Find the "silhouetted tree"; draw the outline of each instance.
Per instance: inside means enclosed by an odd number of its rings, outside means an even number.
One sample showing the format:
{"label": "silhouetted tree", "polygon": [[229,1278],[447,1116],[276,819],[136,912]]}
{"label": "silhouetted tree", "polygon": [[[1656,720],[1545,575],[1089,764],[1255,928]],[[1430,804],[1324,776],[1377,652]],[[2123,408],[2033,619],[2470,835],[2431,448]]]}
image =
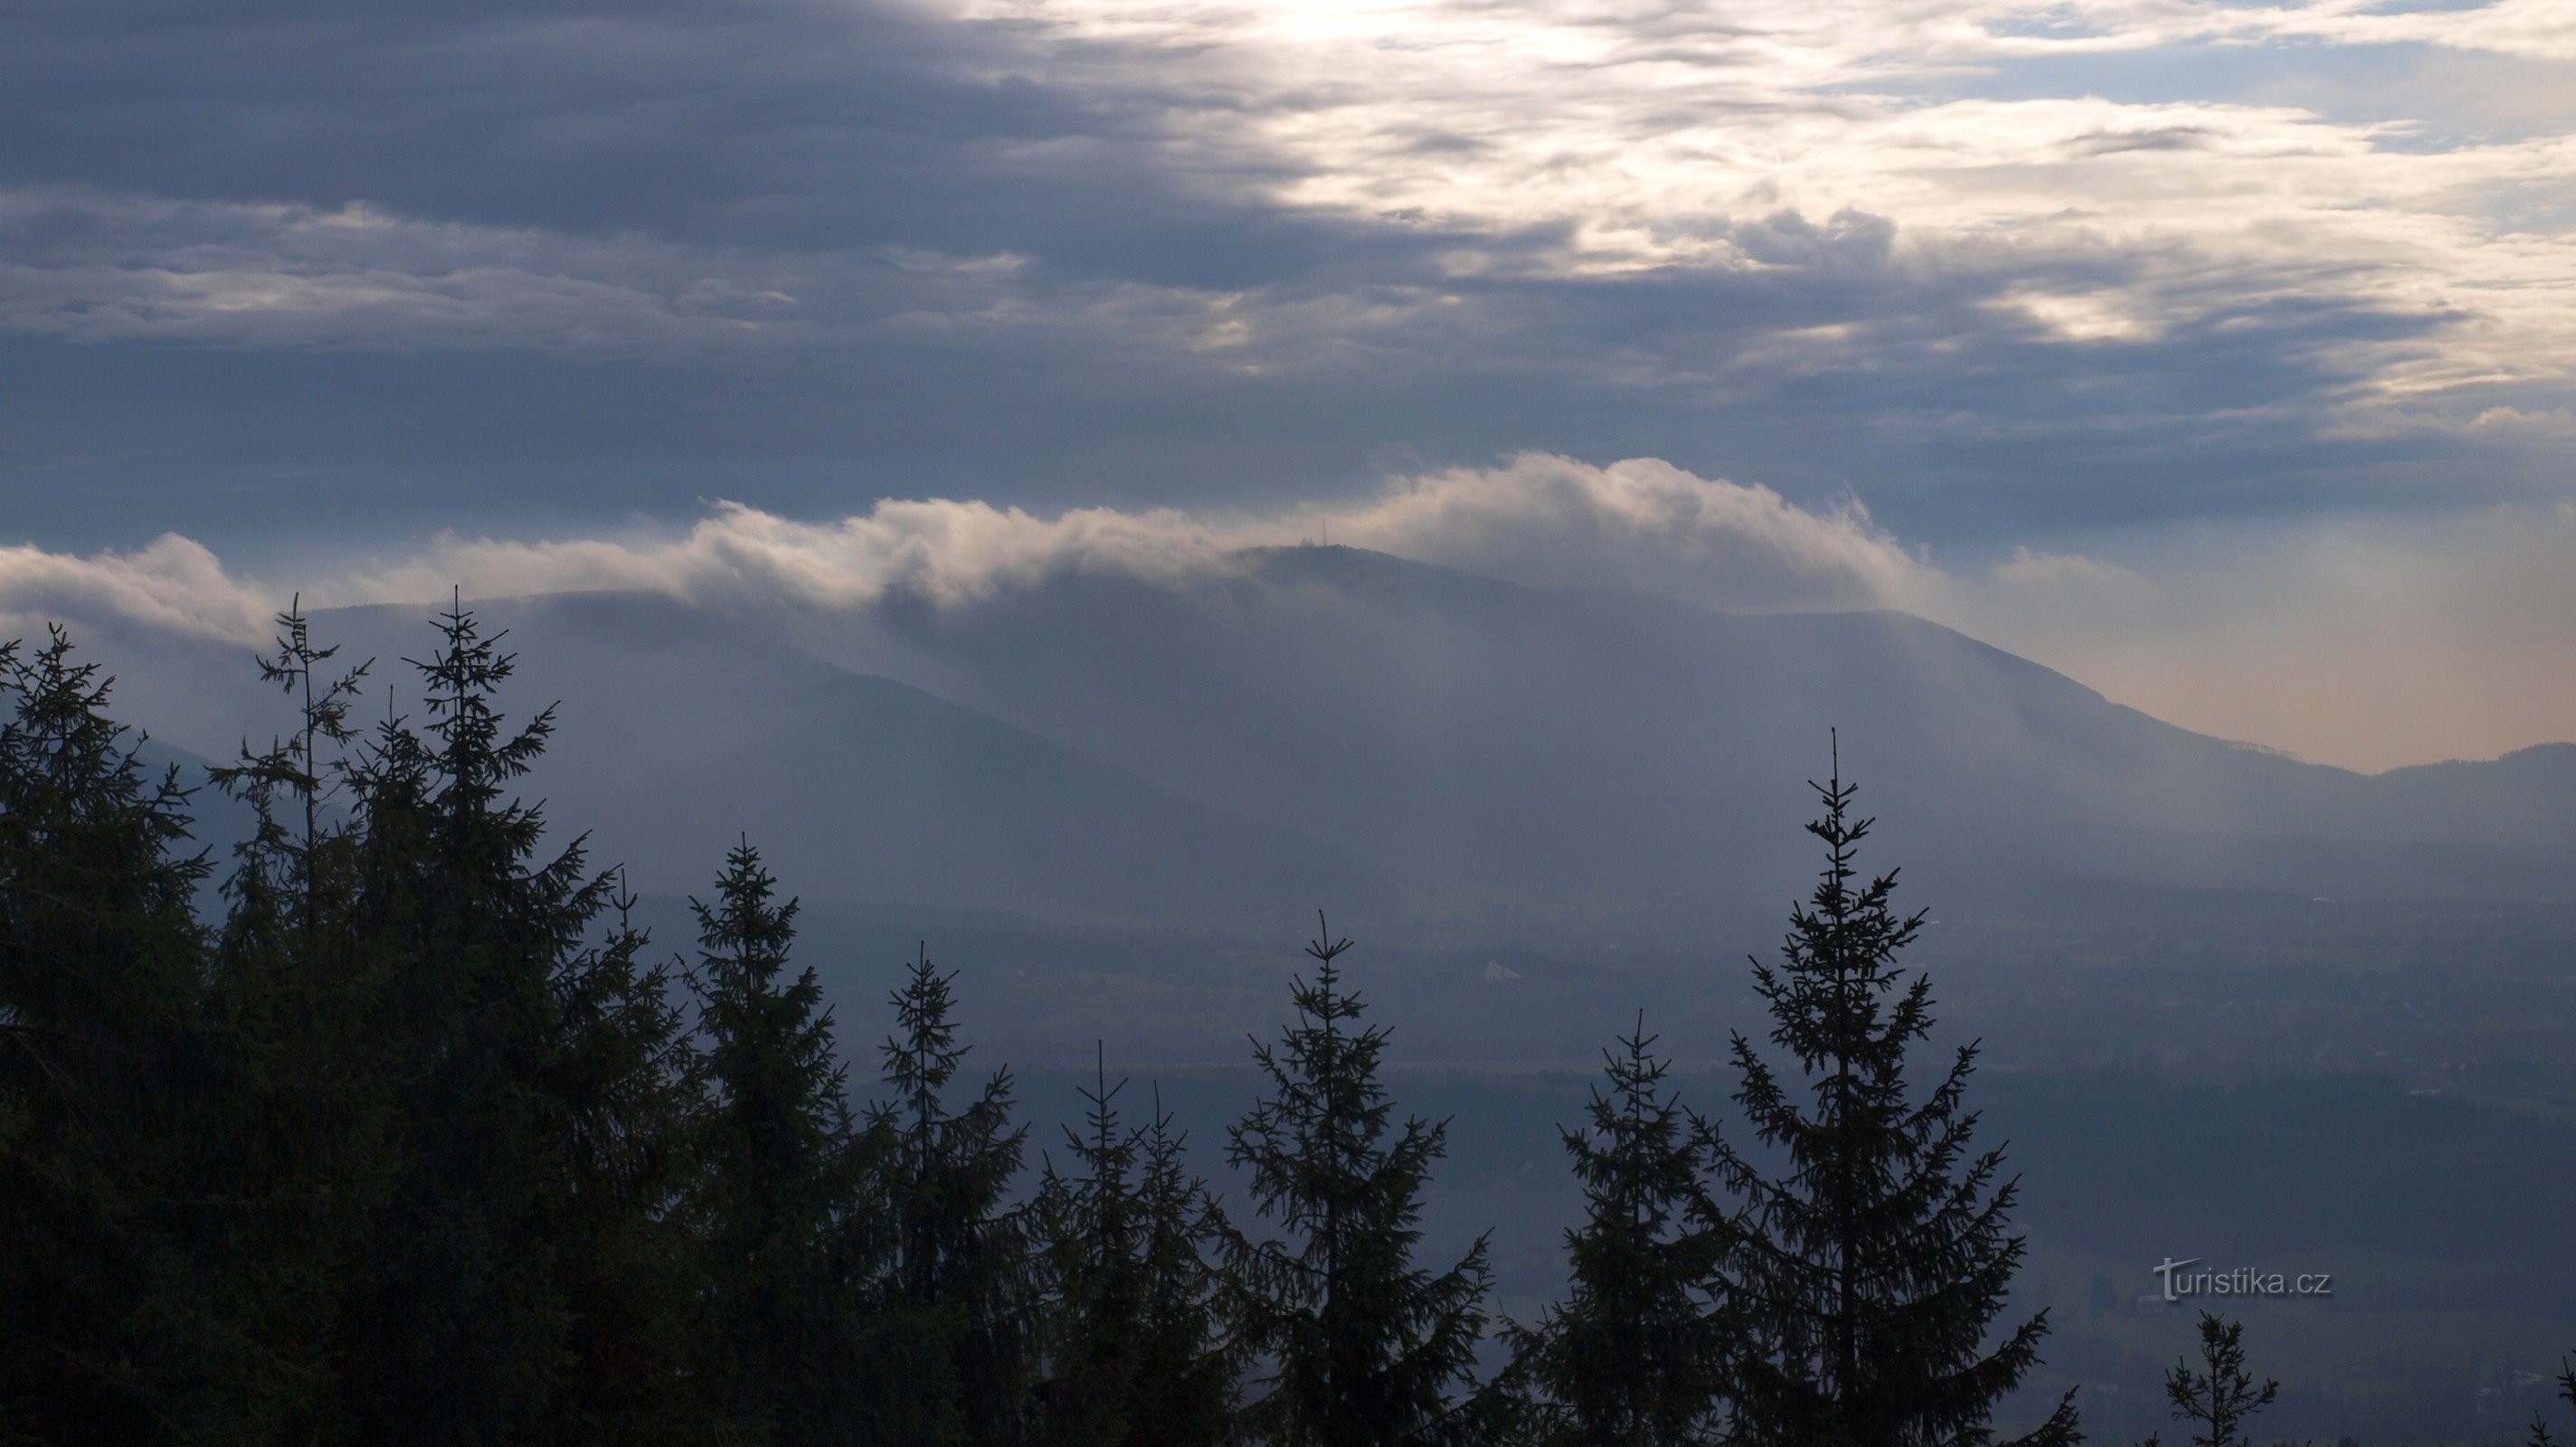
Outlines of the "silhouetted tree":
{"label": "silhouetted tree", "polygon": [[1045,1373],[1036,1390],[1035,1440],[1050,1447],[1212,1447],[1227,1437],[1234,1370],[1218,1339],[1213,1310],[1214,1278],[1203,1254],[1213,1205],[1202,1182],[1185,1171],[1180,1139],[1157,1104],[1144,1128],[1123,1129],[1113,1101],[1126,1084],[1110,1085],[1097,1065],[1094,1086],[1081,1092],[1087,1107],[1084,1130],[1066,1129],[1064,1143],[1078,1169],[1067,1176],[1046,1163],[1035,1202],[1034,1232],[1042,1294],[1041,1327]]}
{"label": "silhouetted tree", "polygon": [[609,884],[586,873],[580,841],[542,859],[543,816],[508,792],[536,763],[553,728],[551,708],[509,731],[496,701],[515,664],[459,603],[437,619],[438,649],[415,665],[427,689],[426,735],[389,716],[348,772],[358,837],[353,922],[364,970],[387,982],[377,1068],[392,1071],[399,1166],[345,1314],[340,1358],[351,1365],[342,1430],[357,1441],[490,1442],[526,1431],[565,1371],[570,1311],[557,1270],[557,1190],[571,1145],[571,1117],[549,1093],[548,1076],[564,1039],[557,979],[603,908]]}
{"label": "silhouetted tree", "polygon": [[[2576,1407],[2576,1359],[2562,1357],[2562,1370],[2555,1382],[2558,1398],[2572,1407]],[[2527,1439],[2528,1447],[2553,1447],[2554,1440],[2542,1413],[2535,1411],[2533,1422]]]}
{"label": "silhouetted tree", "polygon": [[707,1235],[686,1209],[701,1170],[708,1075],[691,1043],[667,968],[643,963],[649,937],[631,922],[632,899],[620,882],[606,939],[570,961],[556,976],[559,1047],[552,1051],[541,1083],[568,1131],[549,1205],[558,1287],[566,1317],[564,1365],[527,1438],[567,1444],[723,1441],[737,1422],[721,1393],[707,1308],[710,1280],[722,1287],[738,1281],[743,1262],[707,1252]]}
{"label": "silhouetted tree", "polygon": [[966,1447],[1001,1447],[1018,1439],[1024,1428],[1033,1361],[1029,1316],[1032,1294],[1022,1214],[1007,1198],[1021,1162],[1026,1130],[1011,1124],[1012,1088],[1008,1070],[998,1070],[962,1108],[951,1108],[946,1095],[968,1052],[953,1024],[953,976],[939,973],[924,953],[894,996],[898,1030],[883,1045],[885,1097],[870,1113],[891,1234],[888,1266],[881,1276],[869,1348],[881,1439],[914,1444],[959,1443]]}
{"label": "silhouetted tree", "polygon": [[2191,1424],[2193,1447],[2246,1447],[2244,1420],[2272,1404],[2278,1392],[2278,1383],[2267,1379],[2258,1384],[2245,1369],[2241,1322],[2226,1321],[2205,1310],[2199,1314],[2197,1328],[2201,1362],[2196,1370],[2186,1358],[2167,1371],[2164,1386],[2174,1417]]}
{"label": "silhouetted tree", "polygon": [[1222,1209],[1202,1179],[1186,1169],[1185,1138],[1162,1107],[1158,1087],[1135,1145],[1139,1171],[1137,1198],[1142,1219],[1140,1323],[1144,1346],[1141,1369],[1130,1385],[1128,1447],[1212,1447],[1232,1440],[1240,1360],[1223,1333],[1220,1312],[1221,1281],[1209,1258],[1227,1240]]}
{"label": "silhouetted tree", "polygon": [[1423,1189],[1444,1149],[1445,1125],[1409,1118],[1390,1141],[1392,1102],[1378,1075],[1385,1031],[1356,1025],[1364,1004],[1343,988],[1337,960],[1351,946],[1323,929],[1307,950],[1317,971],[1291,984],[1297,1018],[1275,1046],[1255,1041],[1255,1055],[1270,1091],[1230,1132],[1229,1162],[1248,1171],[1252,1199],[1283,1235],[1260,1243],[1234,1235],[1227,1249],[1228,1308],[1240,1343],[1256,1360],[1260,1393],[1244,1411],[1249,1436],[1282,1447],[1406,1447],[1458,1439],[1469,1424],[1458,1393],[1469,1385],[1490,1279],[1483,1238],[1454,1267],[1436,1274],[1414,1264]]}
{"label": "silhouetted tree", "polygon": [[352,926],[359,913],[358,827],[323,811],[344,799],[355,731],[348,714],[371,665],[362,663],[317,686],[316,671],[339,651],[314,643],[309,619],[294,606],[277,617],[276,652],[256,659],[262,680],[278,686],[294,701],[294,722],[263,751],[244,746],[236,764],[212,770],[213,783],[252,809],[253,825],[224,881],[225,917],[217,949],[210,1009],[226,1046],[221,1055],[226,1106],[209,1132],[210,1188],[237,1203],[221,1242],[194,1266],[222,1293],[257,1351],[237,1380],[266,1385],[246,1440],[329,1441],[342,1414],[341,1391],[353,1375],[337,1341],[350,1282],[365,1273],[372,1232],[400,1170],[393,1120],[400,1081],[383,1046],[399,1027],[387,1008],[386,960]]}
{"label": "silhouetted tree", "polygon": [[210,1041],[201,1025],[205,941],[191,910],[205,862],[183,854],[188,798],[173,769],[154,774],[138,758],[139,741],[108,715],[109,686],[57,628],[36,652],[0,645],[0,690],[10,713],[0,724],[0,1244],[0,1434],[49,1441],[149,1441],[172,1436],[228,1388],[218,1377],[241,1356],[228,1324],[186,1270],[190,1244],[218,1227],[188,1173],[206,1107]]}
{"label": "silhouetted tree", "polygon": [[1528,1394],[1529,1434],[1538,1442],[1586,1447],[1681,1447],[1722,1437],[1727,1371],[1735,1337],[1726,1302],[1714,1295],[1726,1237],[1718,1212],[1705,1193],[1705,1134],[1663,1088],[1670,1062],[1654,1055],[1641,1018],[1638,1029],[1604,1054],[1609,1090],[1592,1090],[1588,1130],[1560,1130],[1585,1200],[1584,1222],[1565,1234],[1570,1270],[1568,1299],[1529,1328],[1507,1328],[1514,1355],[1510,1385]]}
{"label": "silhouetted tree", "polygon": [[[1856,852],[1873,821],[1850,816],[1854,789],[1840,780],[1838,762],[1827,784],[1816,786],[1825,814],[1807,828],[1826,845],[1827,861],[1810,902],[1794,909],[1780,969],[1755,963],[1754,985],[1773,1016],[1772,1043],[1787,1053],[1812,1100],[1806,1103],[1741,1033],[1733,1039],[1739,1102],[1757,1138],[1781,1154],[1779,1175],[1712,1133],[1720,1178],[1737,1205],[1725,1272],[1747,1336],[1734,1384],[1737,1433],[1767,1447],[1894,1447],[1990,1441],[1992,1411],[2036,1363],[2045,1310],[1986,1345],[2025,1247],[2006,1230],[2015,1184],[1998,1181],[2001,1152],[1969,1153],[1977,1116],[1963,1104],[1977,1049],[1965,1046],[1920,1100],[1906,1081],[1907,1053],[1932,1026],[1929,977],[1902,982],[1897,957],[1917,936],[1924,916],[1893,911],[1894,873],[1857,886]],[[2022,1443],[2065,1443],[2077,1440],[2071,1393]]]}
{"label": "silhouetted tree", "polygon": [[747,841],[729,852],[713,904],[692,901],[700,932],[700,963],[690,978],[699,996],[710,1098],[700,1136],[706,1170],[697,1207],[713,1272],[709,1286],[729,1407],[768,1441],[797,1446],[849,1440],[860,1409],[851,1388],[857,1265],[844,1255],[849,1231],[862,1229],[865,1182],[854,1124],[818,978],[810,967],[788,975],[798,902],[777,900],[775,881]]}

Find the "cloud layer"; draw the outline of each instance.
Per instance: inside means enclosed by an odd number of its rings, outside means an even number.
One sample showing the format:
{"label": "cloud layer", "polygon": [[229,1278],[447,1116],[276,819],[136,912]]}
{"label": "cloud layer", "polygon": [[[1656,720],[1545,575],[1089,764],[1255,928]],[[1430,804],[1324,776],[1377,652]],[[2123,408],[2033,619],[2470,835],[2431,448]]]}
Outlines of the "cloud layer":
{"label": "cloud layer", "polygon": [[[2576,683],[2562,667],[2576,640],[2576,505],[2495,509],[2435,525],[2288,524],[2260,536],[2135,533],[2104,539],[2127,553],[2119,559],[2020,545],[1989,566],[1942,569],[1877,526],[1857,503],[1810,511],[1765,488],[1706,478],[1652,458],[1597,465],[1536,453],[1484,469],[1453,469],[1392,480],[1373,496],[1336,508],[1202,517],[1175,510],[1078,509],[1050,516],[971,500],[890,500],[835,522],[803,522],[726,504],[681,533],[524,541],[446,536],[416,555],[376,560],[300,587],[308,606],[397,601],[428,606],[455,585],[471,597],[605,588],[656,591],[701,607],[825,626],[894,594],[961,608],[1065,574],[1111,575],[1176,586],[1232,568],[1239,548],[1325,538],[1532,584],[1645,591],[1738,610],[1895,607],[1949,622],[2184,726],[2365,769],[2494,753],[2576,735]],[[204,545],[169,535],[140,550],[76,556],[27,547],[0,550],[0,625],[27,632],[52,619],[247,647],[264,643],[290,586],[229,571]]]}
{"label": "cloud layer", "polygon": [[1657,592],[1731,609],[1919,607],[1930,599],[1931,573],[1875,525],[1856,500],[1823,512],[1798,508],[1767,487],[1703,478],[1658,459],[1631,459],[1600,468],[1555,455],[1531,454],[1492,469],[1455,469],[1401,482],[1380,500],[1328,518],[1334,540],[1528,583]]}
{"label": "cloud layer", "polygon": [[[1794,507],[1768,488],[1699,477],[1652,458],[1600,466],[1534,453],[1491,469],[1458,469],[1390,482],[1379,496],[1340,509],[1204,520],[1178,510],[1075,509],[1050,517],[973,500],[880,500],[868,512],[828,522],[801,522],[728,502],[678,536],[521,541],[446,535],[415,557],[376,560],[298,590],[315,606],[433,600],[454,587],[476,597],[600,589],[648,590],[700,605],[823,614],[871,606],[891,592],[954,608],[1070,573],[1107,574],[1172,585],[1227,568],[1238,549],[1320,537],[1542,585],[1646,588],[1721,606],[1757,609],[1892,606],[1927,596],[1930,574],[1852,504],[1825,514]],[[74,556],[28,547],[0,550],[0,616],[96,618],[233,642],[258,642],[288,590],[228,573],[208,548],[173,534],[137,552]]]}
{"label": "cloud layer", "polygon": [[[512,532],[640,513],[676,523],[712,491],[785,515],[830,516],[875,493],[978,495],[1051,513],[1095,503],[1266,511],[1358,495],[1376,476],[1522,452],[1661,456],[1702,475],[1760,476],[1811,511],[1858,490],[1909,537],[1996,545],[2021,527],[2558,497],[2576,415],[2574,41],[2555,0],[2416,9],[2338,0],[2261,7],[2139,0],[1647,4],[1618,0],[1180,3],[1141,0],[395,4],[364,27],[316,0],[195,9],[112,3],[34,9],[0,52],[0,473],[31,535],[59,545],[141,547],[152,531],[103,536],[79,489],[140,488],[193,537],[272,528],[229,497],[346,541],[384,520]],[[459,503],[452,516],[417,501],[425,477]]]}

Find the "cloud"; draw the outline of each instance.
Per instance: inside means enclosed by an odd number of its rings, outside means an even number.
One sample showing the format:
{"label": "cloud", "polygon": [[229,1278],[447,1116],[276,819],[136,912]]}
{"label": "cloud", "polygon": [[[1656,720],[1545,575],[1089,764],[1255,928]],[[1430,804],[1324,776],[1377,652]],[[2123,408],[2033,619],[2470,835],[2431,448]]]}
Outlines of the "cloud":
{"label": "cloud", "polygon": [[84,344],[141,341],[206,346],[399,351],[519,347],[591,356],[704,351],[795,335],[806,325],[796,298],[759,279],[709,274],[712,259],[658,244],[598,244],[542,231],[422,221],[355,204],[332,209],[273,203],[196,202],[79,187],[0,188],[0,328]]}
{"label": "cloud", "polygon": [[[793,0],[396,4],[363,28],[312,0],[257,0],[211,12],[106,1],[31,14],[0,66],[0,481],[27,481],[31,535],[93,548],[97,513],[61,485],[158,488],[150,522],[227,546],[251,529],[242,486],[364,537],[371,517],[516,535],[576,518],[689,517],[709,485],[777,514],[837,516],[857,475],[875,492],[987,496],[1051,512],[1094,501],[1279,510],[1430,459],[1657,454],[1704,477],[1757,476],[1811,509],[1856,488],[1910,536],[1940,543],[2141,510],[2183,515],[2477,490],[2480,502],[2564,484],[2533,451],[2566,442],[2576,359],[2576,263],[2562,201],[2576,169],[2563,106],[2512,124],[2438,124],[2337,67],[2395,47],[2563,79],[2564,6],[2529,0],[2433,11],[2316,3],[1507,0],[1200,3],[1195,0]],[[2342,82],[2298,95],[2218,92],[2245,58]]]}
{"label": "cloud", "polygon": [[2037,550],[2017,544],[2011,558],[1993,568],[1993,576],[2003,584],[2053,586],[2069,585],[2098,586],[2109,585],[2134,586],[2144,582],[2133,570],[2079,554],[2063,554]]}
{"label": "cloud", "polygon": [[1202,525],[1171,509],[1132,514],[1092,507],[1046,518],[978,501],[885,500],[866,514],[822,524],[795,522],[737,504],[724,504],[678,539],[663,541],[578,540],[530,543],[481,539],[442,538],[421,558],[360,569],[331,586],[332,596],[371,600],[434,596],[453,582],[480,596],[589,589],[631,589],[661,592],[687,601],[803,611],[865,607],[894,591],[957,607],[1064,573],[1113,573],[1169,583],[1226,566],[1224,542]]}
{"label": "cloud", "polygon": [[131,624],[202,640],[241,643],[263,642],[278,600],[259,586],[228,574],[214,553],[188,538],[167,534],[139,550],[72,557],[28,546],[0,547],[0,619],[21,634],[49,620],[76,617]]}
{"label": "cloud", "polygon": [[[2328,401],[2328,411],[2376,408],[2520,380],[2561,388],[2576,369],[2575,251],[2561,215],[2527,223],[2528,196],[2561,196],[2576,176],[2576,143],[2564,134],[2435,138],[2402,114],[2354,117],[2208,97],[1926,95],[1931,83],[1974,90],[1969,65],[2181,47],[2430,44],[2543,60],[2576,57],[2576,25],[2546,0],[2393,15],[2334,0],[2274,7],[1975,0],[1899,8],[1866,0],[1663,5],[1467,0],[1321,7],[1299,0],[1204,6],[1140,0],[985,0],[966,9],[1057,40],[1098,78],[1164,77],[1176,150],[1203,171],[1250,153],[1279,158],[1259,184],[1278,205],[1383,227],[1448,233],[1439,260],[1449,275],[1595,282],[1677,271],[1737,272],[1781,287],[1849,258],[1781,251],[1772,238],[1839,216],[1872,216],[1891,239],[1880,316],[1929,315],[1966,289],[2063,346],[2152,341],[2194,324],[2247,327],[2282,300],[2420,319],[2426,327],[2334,339],[2335,363],[2365,382]],[[1809,348],[1844,368],[1884,366],[1866,329],[1837,340],[1808,331]],[[1954,343],[1977,327],[1956,312],[1942,318]]]}
{"label": "cloud", "polygon": [[[2483,509],[2462,517],[2279,522],[2256,531],[2156,526],[2101,533],[2084,551],[2019,545],[1986,569],[1944,572],[1878,526],[1857,506],[1805,510],[1767,488],[1702,477],[1653,458],[1599,465],[1537,453],[1494,466],[1397,477],[1374,496],[1332,508],[1215,516],[1092,508],[1047,515],[970,500],[888,500],[839,521],[803,522],[726,504],[678,534],[524,541],[446,536],[415,555],[357,564],[301,587],[307,605],[429,601],[460,585],[469,597],[603,588],[647,590],[738,614],[827,622],[898,593],[958,609],[1065,574],[1111,575],[1176,585],[1231,569],[1238,549],[1317,536],[1540,585],[1632,589],[1743,610],[1898,606],[2058,668],[2123,702],[2192,728],[2362,769],[2495,753],[2576,734],[2576,531],[2576,503]],[[28,547],[0,549],[0,619],[25,632],[52,618],[246,647],[265,643],[290,587],[228,570],[206,546],[173,535],[139,550],[78,556]]]}
{"label": "cloud", "polygon": [[1498,468],[1450,470],[1397,482],[1381,500],[1330,516],[1333,535],[1359,546],[1540,585],[1657,591],[1725,608],[1766,609],[1904,606],[1927,595],[1931,572],[1870,520],[1856,500],[1825,511],[1802,510],[1768,487],[1700,477],[1660,460],[1642,457],[1599,467],[1556,455],[1526,454]]}
{"label": "cloud", "polygon": [[[1526,455],[1494,469],[1457,469],[1390,482],[1380,496],[1333,511],[1202,519],[1175,509],[1075,509],[1050,517],[979,501],[890,499],[839,521],[802,522],[726,502],[680,535],[526,541],[445,535],[414,557],[371,560],[299,589],[312,606],[434,599],[459,586],[470,597],[603,589],[652,591],[699,604],[804,614],[868,607],[892,592],[956,608],[1069,573],[1111,574],[1171,585],[1231,568],[1236,551],[1327,531],[1336,540],[1540,585],[1648,588],[1723,606],[1766,609],[1895,605],[1926,594],[1930,573],[1851,504],[1823,514],[1796,508],[1768,488],[1703,478],[1650,458],[1596,466],[1557,456]],[[25,547],[0,551],[0,608],[21,617],[52,611],[235,641],[261,640],[287,589],[231,574],[205,546],[173,535],[137,552],[74,556]]]}

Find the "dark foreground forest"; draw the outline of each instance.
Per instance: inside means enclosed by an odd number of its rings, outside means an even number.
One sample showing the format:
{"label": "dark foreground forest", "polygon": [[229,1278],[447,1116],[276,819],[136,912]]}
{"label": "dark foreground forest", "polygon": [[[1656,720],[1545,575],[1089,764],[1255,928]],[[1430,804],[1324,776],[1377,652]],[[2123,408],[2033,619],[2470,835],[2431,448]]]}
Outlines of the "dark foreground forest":
{"label": "dark foreground forest", "polygon": [[[504,711],[511,660],[461,606],[439,618],[418,663],[345,669],[291,614],[264,674],[285,693],[279,738],[216,772],[209,787],[254,813],[253,836],[221,859],[191,841],[196,792],[148,766],[110,712],[110,684],[60,635],[0,651],[0,1441],[38,1443],[1299,1444],[1721,1444],[1817,1447],[2082,1440],[2075,1397],[2014,1397],[2048,1352],[2048,1311],[2016,1308],[2015,1177],[1977,1128],[1972,1048],[1933,1052],[1931,981],[1902,963],[1923,922],[1859,856],[1870,826],[1836,769],[1818,785],[1818,881],[1752,985],[1770,1015],[1767,1038],[1733,1040],[1728,1109],[1704,1116],[1680,1104],[1648,1021],[1608,1047],[1586,1111],[1561,1131],[1583,1212],[1567,1225],[1564,1298],[1517,1321],[1495,1310],[1486,1246],[1436,1256],[1420,1225],[1448,1126],[1404,1113],[1382,1067],[1386,1035],[1344,973],[1349,948],[1320,915],[1286,1028],[1250,1046],[1260,1088],[1219,1139],[1185,1137],[1153,1087],[1100,1062],[1080,1127],[1033,1142],[1007,1072],[971,1070],[948,976],[924,948],[894,997],[895,1030],[872,1052],[838,1040],[815,971],[795,959],[797,907],[745,839],[699,902],[685,951],[636,927],[622,882],[521,798],[552,718]],[[2274,1395],[2241,1323],[2204,1315],[2197,1353],[2166,1376],[2175,1441],[2249,1443]],[[1224,1200],[1205,1181],[1219,1161],[1244,1187]]]}

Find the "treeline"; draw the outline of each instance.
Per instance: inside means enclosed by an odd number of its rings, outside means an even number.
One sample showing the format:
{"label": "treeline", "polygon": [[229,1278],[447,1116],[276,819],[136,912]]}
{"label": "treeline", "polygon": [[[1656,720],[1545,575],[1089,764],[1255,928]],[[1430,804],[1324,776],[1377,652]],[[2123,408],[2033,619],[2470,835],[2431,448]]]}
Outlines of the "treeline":
{"label": "treeline", "polygon": [[[340,672],[293,612],[263,675],[287,693],[289,731],[215,776],[258,820],[232,858],[212,861],[189,843],[190,790],[144,767],[99,675],[62,636],[0,654],[0,1441],[37,1443],[886,1444],[908,1447],[1728,1443],[1865,1447],[1994,1441],[1993,1413],[2037,1364],[2046,1318],[2004,1319],[2021,1250],[1999,1154],[1972,1145],[1971,1048],[1919,1083],[1907,1071],[1932,1022],[1928,982],[1896,963],[1921,924],[1856,863],[1867,825],[1838,775],[1820,787],[1825,865],[1775,964],[1753,970],[1774,1024],[1766,1045],[1734,1039],[1739,1127],[1685,1110],[1643,1026],[1611,1052],[1585,1121],[1563,1132],[1585,1213],[1568,1232],[1569,1293],[1531,1323],[1494,1318],[1483,1243],[1453,1262],[1425,1262],[1418,1221],[1445,1127],[1399,1114],[1380,1070],[1385,1038],[1341,973],[1346,941],[1321,933],[1293,990],[1296,1022],[1253,1052],[1265,1090],[1222,1142],[1245,1196],[1221,1203],[1158,1102],[1099,1076],[1084,1121],[1034,1175],[1008,1072],[970,1076],[946,974],[917,958],[866,1087],[854,1086],[814,971],[793,962],[796,910],[746,841],[696,907],[695,949],[667,958],[630,921],[621,876],[562,846],[517,793],[553,730],[550,711],[512,725],[499,703],[512,663],[461,606],[438,618],[411,712],[354,721],[368,668]],[[2241,1415],[2255,1406],[2235,1356],[2192,1389]],[[2071,1393],[2016,1441],[2078,1441]],[[220,920],[202,919],[201,891],[220,882]]]}

